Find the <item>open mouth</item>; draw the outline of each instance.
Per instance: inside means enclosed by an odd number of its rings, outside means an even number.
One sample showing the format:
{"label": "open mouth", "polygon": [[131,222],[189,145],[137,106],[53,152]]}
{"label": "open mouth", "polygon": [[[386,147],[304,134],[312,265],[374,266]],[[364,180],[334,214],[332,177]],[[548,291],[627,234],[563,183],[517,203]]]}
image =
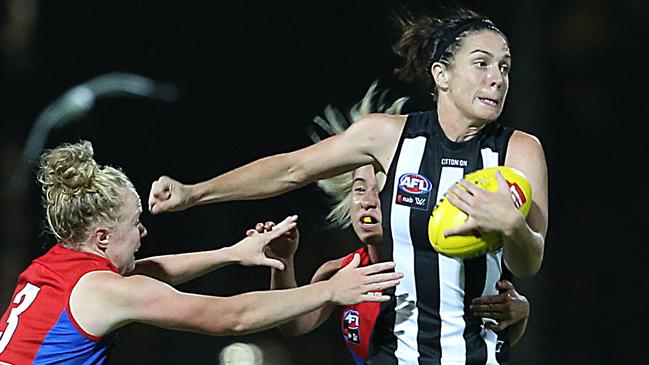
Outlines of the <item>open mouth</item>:
{"label": "open mouth", "polygon": [[484,104],[485,104],[492,107],[498,107],[498,106],[500,103],[501,102],[497,99],[482,97],[477,98]]}
{"label": "open mouth", "polygon": [[367,215],[360,217],[360,223],[362,227],[369,228],[374,226],[378,224],[379,222],[379,220],[374,217]]}

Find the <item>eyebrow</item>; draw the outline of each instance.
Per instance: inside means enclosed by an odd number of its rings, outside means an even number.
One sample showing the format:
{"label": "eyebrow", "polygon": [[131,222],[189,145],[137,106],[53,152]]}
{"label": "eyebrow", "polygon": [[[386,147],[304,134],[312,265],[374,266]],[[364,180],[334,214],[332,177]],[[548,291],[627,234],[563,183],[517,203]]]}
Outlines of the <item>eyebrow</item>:
{"label": "eyebrow", "polygon": [[365,182],[365,179],[361,177],[358,177],[354,178],[354,179],[352,183],[353,184],[357,182]]}
{"label": "eyebrow", "polygon": [[[494,57],[494,54],[488,51],[480,49],[475,49],[474,51],[470,52],[470,54],[479,53],[483,53],[491,57]],[[511,55],[508,53],[502,58],[506,58],[511,59]]]}

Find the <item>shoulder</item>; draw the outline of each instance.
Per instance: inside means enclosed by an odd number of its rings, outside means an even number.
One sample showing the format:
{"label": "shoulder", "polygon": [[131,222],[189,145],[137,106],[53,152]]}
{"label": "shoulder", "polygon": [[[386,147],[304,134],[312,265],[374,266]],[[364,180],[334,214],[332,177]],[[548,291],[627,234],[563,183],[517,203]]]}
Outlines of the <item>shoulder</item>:
{"label": "shoulder", "polygon": [[312,283],[327,280],[333,276],[340,269],[342,264],[345,257],[341,257],[341,258],[330,260],[322,264],[316,271],[311,281]]}
{"label": "shoulder", "polygon": [[517,130],[515,130],[510,138],[507,149],[506,160],[506,165],[520,168],[529,165],[540,165],[545,166],[545,157],[543,148],[540,140],[536,136]]}

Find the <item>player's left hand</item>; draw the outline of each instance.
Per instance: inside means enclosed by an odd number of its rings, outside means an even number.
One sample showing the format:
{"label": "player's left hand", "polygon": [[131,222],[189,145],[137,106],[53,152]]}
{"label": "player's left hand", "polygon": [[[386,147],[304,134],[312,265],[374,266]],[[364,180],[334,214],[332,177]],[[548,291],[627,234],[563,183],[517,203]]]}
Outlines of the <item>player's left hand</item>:
{"label": "player's left hand", "polygon": [[247,230],[246,237],[235,245],[231,247],[239,261],[240,264],[246,266],[268,266],[280,270],[284,270],[285,264],[281,261],[275,258],[269,257],[266,254],[268,250],[268,245],[292,230],[296,228],[298,215],[294,215],[288,217],[278,224],[273,226],[271,230],[259,232],[256,230]]}
{"label": "player's left hand", "polygon": [[501,280],[496,283],[496,287],[499,291],[498,295],[483,296],[473,299],[471,303],[470,308],[475,316],[485,318],[489,318],[497,321],[497,323],[492,323],[488,322],[484,325],[495,331],[501,331],[511,325],[529,316],[529,303],[527,299],[516,291],[512,283],[506,280]]}
{"label": "player's left hand", "polygon": [[[295,227],[287,231],[270,242],[266,247],[266,255],[270,257],[276,258],[281,260],[285,260],[290,258],[294,255],[298,248],[299,242],[299,231],[296,225]],[[251,236],[257,233],[264,233],[269,232],[276,228],[276,224],[271,221],[264,223],[257,223],[254,229],[249,229],[246,233],[247,236]]]}
{"label": "player's left hand", "polygon": [[449,229],[444,232],[445,236],[464,234],[470,234],[476,230],[482,233],[486,233],[495,231],[506,234],[514,230],[515,227],[525,221],[523,215],[516,209],[506,180],[498,170],[495,175],[498,183],[498,189],[493,192],[488,191],[464,179],[461,180],[447,191],[446,197],[450,202],[469,216],[467,220],[464,224],[454,228]]}

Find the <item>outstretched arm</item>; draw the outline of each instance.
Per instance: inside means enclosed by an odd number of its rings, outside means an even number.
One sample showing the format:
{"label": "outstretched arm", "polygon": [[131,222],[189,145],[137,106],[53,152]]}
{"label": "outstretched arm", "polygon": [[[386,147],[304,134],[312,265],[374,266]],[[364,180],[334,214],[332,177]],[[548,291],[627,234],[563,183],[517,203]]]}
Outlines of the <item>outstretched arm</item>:
{"label": "outstretched arm", "polygon": [[71,293],[70,306],[72,314],[82,328],[92,335],[102,336],[131,322],[141,322],[165,328],[216,335],[239,335],[261,331],[280,325],[293,318],[327,304],[350,304],[366,301],[386,301],[389,297],[368,295],[369,291],[380,290],[397,285],[403,274],[382,272],[394,268],[394,263],[383,263],[359,268],[360,257],[356,256],[350,265],[329,280],[292,289],[248,293],[226,298],[183,293],[162,282],[149,277],[138,275],[123,277],[115,273],[104,271],[88,273],[81,278]]}
{"label": "outstretched arm", "polygon": [[[299,244],[299,231],[296,227],[272,241],[268,246],[268,255],[281,261],[285,266],[285,270],[279,270],[275,268],[271,268],[271,279],[270,286],[272,290],[281,289],[288,289],[297,287],[294,265],[294,256]],[[279,326],[279,330],[286,336],[298,336],[309,332],[321,325],[330,315],[335,307],[333,304],[327,304],[312,311],[297,317]],[[316,272],[310,283],[314,283],[330,279],[339,270],[343,259],[329,261],[321,266]],[[263,233],[278,229],[273,222],[257,223],[254,229],[248,230],[247,235],[252,235],[258,233]]]}
{"label": "outstretched arm", "polygon": [[246,237],[235,245],[215,250],[191,253],[150,257],[136,261],[135,269],[127,275],[144,275],[152,277],[172,285],[178,285],[227,265],[236,263],[246,266],[269,266],[280,270],[284,270],[284,264],[279,260],[266,257],[265,250],[268,244],[278,237],[295,228],[298,216],[290,216],[276,226],[273,232]]}
{"label": "outstretched arm", "polygon": [[[327,304],[293,319],[279,326],[280,331],[287,336],[298,336],[309,332],[317,328],[328,319],[336,306],[332,304]],[[310,283],[317,283],[331,278],[341,267],[342,259],[332,260],[324,264],[317,270]],[[294,284],[294,271],[288,271],[288,265],[287,270],[283,271],[272,269],[273,273],[273,279],[270,287],[279,289],[286,284],[290,284],[290,275],[292,274]]]}
{"label": "outstretched arm", "polygon": [[374,164],[377,171],[386,171],[397,145],[398,140],[405,121],[405,117],[379,114],[369,114],[351,125],[344,133],[326,139],[316,144],[297,151],[276,155],[258,160],[209,180],[192,185],[186,185],[165,176],[153,183],[149,197],[149,208],[152,213],[183,210],[195,205],[227,201],[261,199],[278,195],[324,178],[331,177],[367,164]]}

